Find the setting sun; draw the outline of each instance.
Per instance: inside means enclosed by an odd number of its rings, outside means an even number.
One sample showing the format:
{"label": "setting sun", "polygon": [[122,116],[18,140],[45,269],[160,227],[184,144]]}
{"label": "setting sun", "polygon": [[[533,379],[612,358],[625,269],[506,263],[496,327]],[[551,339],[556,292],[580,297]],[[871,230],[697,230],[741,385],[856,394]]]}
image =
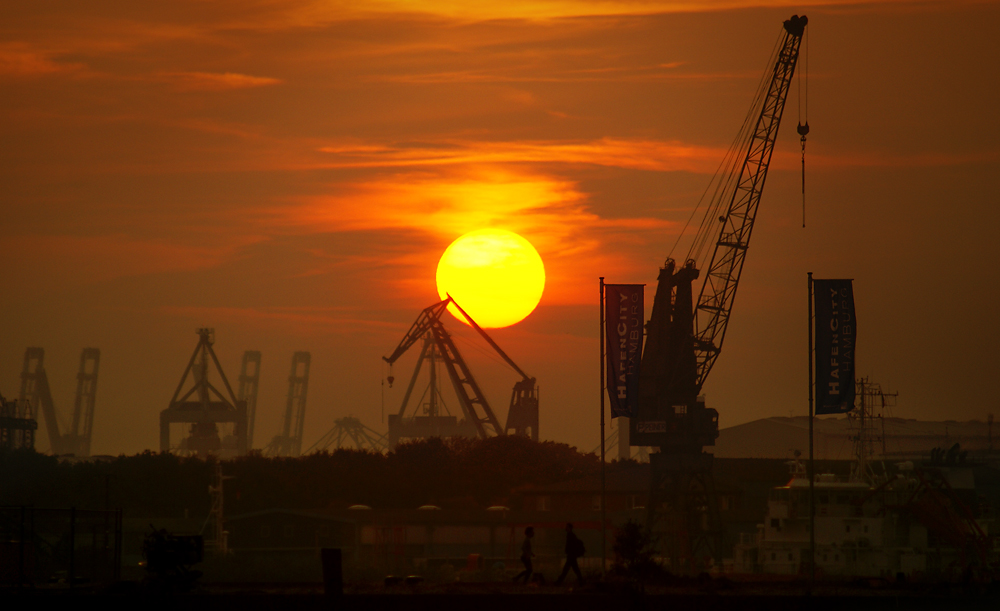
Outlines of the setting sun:
{"label": "setting sun", "polygon": [[[499,229],[482,229],[465,234],[454,241],[443,253],[438,264],[436,278],[438,293],[443,300],[449,294],[483,328],[498,328],[513,325],[528,316],[539,303],[545,284],[545,269],[540,255],[526,239],[512,232]],[[448,310],[461,321],[466,322],[453,305]]]}

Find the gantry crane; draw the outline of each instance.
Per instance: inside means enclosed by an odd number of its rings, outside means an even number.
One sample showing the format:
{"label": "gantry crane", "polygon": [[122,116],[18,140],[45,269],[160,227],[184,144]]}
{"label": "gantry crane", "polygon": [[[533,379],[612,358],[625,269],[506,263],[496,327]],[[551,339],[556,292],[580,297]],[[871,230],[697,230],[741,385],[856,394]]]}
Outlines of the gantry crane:
{"label": "gantry crane", "polygon": [[293,353],[289,379],[289,386],[283,423],[283,434],[274,437],[270,443],[264,450],[264,454],[270,456],[281,456],[296,457],[301,455],[305,413],[311,362],[311,353],[302,351]]}
{"label": "gantry crane", "polygon": [[21,378],[20,403],[35,419],[39,413],[44,416],[52,454],[90,457],[90,451],[100,355],[100,350],[95,348],[82,349],[71,426],[67,432],[61,433],[44,363],[44,348],[30,347],[25,350],[24,362]]}
{"label": "gantry crane", "polygon": [[[806,16],[795,16],[784,22],[772,70],[765,74],[750,112],[720,175],[689,257],[680,268],[671,257],[660,271],[641,364],[638,415],[630,421],[629,441],[632,446],[655,446],[660,452],[650,456],[652,477],[647,525],[666,541],[673,571],[695,569],[691,561],[705,550],[719,562],[722,529],[711,471],[711,455],[703,451],[704,446],[714,445],[718,434],[718,412],[708,408],[699,393],[721,351],[750,239],[807,20]],[[707,247],[714,235],[714,247],[700,294],[694,302],[692,284],[698,278],[697,253]]]}
{"label": "gantry crane", "polygon": [[[439,436],[473,436],[483,438],[508,434],[523,435],[538,441],[538,391],[535,378],[528,376],[449,295],[446,299],[423,310],[392,354],[383,358],[391,366],[418,341],[423,340],[423,347],[399,411],[389,416],[389,447],[394,447],[400,439]],[[513,387],[506,425],[502,428],[490,405],[441,320],[449,305],[453,305],[499,356],[522,377]],[[438,409],[439,394],[436,377],[436,365],[439,360],[443,363],[458,399],[464,418],[461,422],[454,416],[440,416]],[[430,361],[429,401],[424,415],[405,418],[406,410],[424,361]]]}
{"label": "gantry crane", "polygon": [[256,406],[260,375],[261,353],[255,350],[246,350],[243,355],[237,397],[239,401],[245,401],[247,408],[247,448],[252,450]]}
{"label": "gantry crane", "polygon": [[[160,452],[175,452],[203,457],[213,454],[220,455],[245,455],[248,449],[247,440],[247,401],[237,399],[214,351],[214,328],[199,328],[197,332],[199,340],[172,398],[167,408],[160,412]],[[171,446],[170,425],[174,423],[189,425],[188,434],[177,446]],[[218,424],[233,424],[232,434],[221,436]],[[210,372],[213,368],[222,384],[222,391],[210,381]],[[183,391],[190,376],[192,383],[188,391]]]}

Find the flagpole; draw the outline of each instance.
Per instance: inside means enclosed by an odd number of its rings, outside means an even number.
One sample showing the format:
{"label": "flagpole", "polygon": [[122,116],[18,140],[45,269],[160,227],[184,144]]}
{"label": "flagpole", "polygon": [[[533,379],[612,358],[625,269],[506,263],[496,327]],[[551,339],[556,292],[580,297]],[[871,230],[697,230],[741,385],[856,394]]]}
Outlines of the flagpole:
{"label": "flagpole", "polygon": [[813,363],[814,358],[813,339],[813,281],[812,272],[808,272],[808,406],[809,460],[807,473],[809,478],[809,518],[810,540],[810,559],[809,566],[811,587],[815,586],[815,567],[816,553],[815,530],[815,494],[814,485],[815,481],[814,462],[814,394]]}
{"label": "flagpole", "polygon": [[606,566],[606,484],[605,461],[605,340],[605,300],[604,277],[600,277],[600,427],[601,493],[601,553],[602,561],[601,572],[603,576]]}

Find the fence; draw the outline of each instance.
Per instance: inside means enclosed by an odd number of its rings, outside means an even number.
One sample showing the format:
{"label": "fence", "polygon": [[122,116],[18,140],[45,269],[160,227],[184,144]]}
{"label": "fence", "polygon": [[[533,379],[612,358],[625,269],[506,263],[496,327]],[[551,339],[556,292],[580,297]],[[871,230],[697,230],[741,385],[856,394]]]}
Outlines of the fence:
{"label": "fence", "polygon": [[0,506],[0,586],[36,586],[51,584],[73,587],[85,584],[112,583],[120,578],[122,540],[122,510],[49,509],[18,506]]}

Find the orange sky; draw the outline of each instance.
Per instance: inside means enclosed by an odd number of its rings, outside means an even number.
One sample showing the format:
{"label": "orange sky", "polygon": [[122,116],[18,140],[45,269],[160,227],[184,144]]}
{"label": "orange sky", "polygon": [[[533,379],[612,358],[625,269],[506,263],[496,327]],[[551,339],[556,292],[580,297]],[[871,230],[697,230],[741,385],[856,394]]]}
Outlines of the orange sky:
{"label": "orange sky", "polygon": [[[784,19],[796,12],[809,15],[808,228],[800,228],[796,89],[793,85],[725,347],[704,391],[724,426],[805,411],[805,275],[856,278],[860,371],[900,392],[898,416],[928,419],[981,419],[1000,408],[990,383],[1000,367],[996,310],[1000,281],[992,245],[998,213],[1000,41],[1000,7],[980,2],[531,2],[175,2],[158,8],[130,2],[11,3],[0,26],[0,113],[4,299],[0,334],[0,394],[16,396],[24,347],[44,346],[57,407],[68,422],[80,348],[102,348],[94,452],[133,452],[156,446],[158,421],[203,326],[216,327],[217,350],[232,379],[245,348],[264,352],[256,446],[278,432],[292,351],[311,350],[313,357],[305,446],[348,413],[382,431],[381,355],[390,353],[421,308],[435,302],[434,270],[440,253],[458,235],[484,226],[511,229],[530,239],[545,260],[549,283],[538,310],[527,320],[493,336],[542,387],[541,436],[592,449],[597,443],[597,280],[653,283],[680,230],[743,119]],[[514,375],[462,342],[502,421]],[[402,394],[399,385],[384,395],[385,412],[395,411]],[[403,359],[394,374],[405,379],[413,359]]]}

